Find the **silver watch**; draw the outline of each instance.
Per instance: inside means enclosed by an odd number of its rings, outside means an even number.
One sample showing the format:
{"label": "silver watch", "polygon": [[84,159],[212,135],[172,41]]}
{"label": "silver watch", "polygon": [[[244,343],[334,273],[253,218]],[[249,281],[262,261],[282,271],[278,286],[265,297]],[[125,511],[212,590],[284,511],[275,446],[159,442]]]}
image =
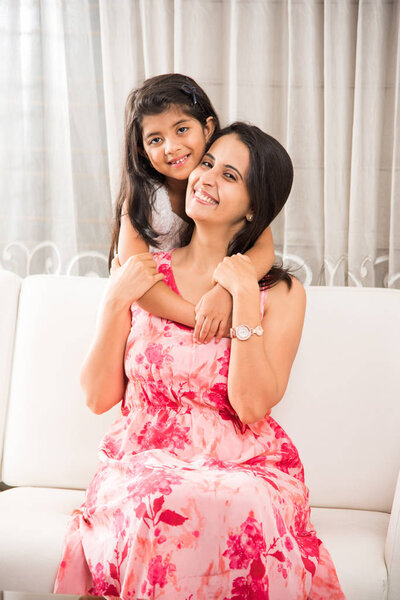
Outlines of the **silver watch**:
{"label": "silver watch", "polygon": [[230,329],[230,338],[236,338],[241,341],[247,340],[254,334],[260,337],[263,333],[263,329],[261,324],[254,328],[252,328],[245,324],[242,324],[235,328]]}

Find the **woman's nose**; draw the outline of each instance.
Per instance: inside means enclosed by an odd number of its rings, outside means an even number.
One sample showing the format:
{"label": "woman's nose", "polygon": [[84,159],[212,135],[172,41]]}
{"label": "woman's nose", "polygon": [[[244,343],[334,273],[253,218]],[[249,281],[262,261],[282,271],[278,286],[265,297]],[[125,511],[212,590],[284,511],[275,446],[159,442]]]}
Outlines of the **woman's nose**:
{"label": "woman's nose", "polygon": [[200,185],[210,186],[214,186],[215,182],[215,173],[213,169],[206,169],[208,170],[202,172],[199,178],[199,181]]}

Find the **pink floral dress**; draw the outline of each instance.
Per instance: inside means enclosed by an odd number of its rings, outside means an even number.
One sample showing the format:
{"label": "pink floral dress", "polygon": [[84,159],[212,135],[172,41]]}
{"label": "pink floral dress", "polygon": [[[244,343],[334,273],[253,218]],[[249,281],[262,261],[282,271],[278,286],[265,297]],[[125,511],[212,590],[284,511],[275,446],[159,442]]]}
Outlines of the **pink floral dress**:
{"label": "pink floral dress", "polygon": [[[132,308],[132,328],[126,345],[125,366],[128,381],[119,416],[101,443],[99,467],[87,490],[84,504],[70,519],[64,550],[55,585],[55,592],[102,595],[126,599],[217,600],[340,600],[344,598],[330,556],[311,526],[308,491],[304,483],[303,470],[296,448],[279,424],[268,416],[253,425],[242,425],[226,396],[231,341],[224,339],[217,344],[193,344],[191,329],[146,313],[135,304]],[[177,292],[170,264],[170,252],[154,255],[167,284]]]}

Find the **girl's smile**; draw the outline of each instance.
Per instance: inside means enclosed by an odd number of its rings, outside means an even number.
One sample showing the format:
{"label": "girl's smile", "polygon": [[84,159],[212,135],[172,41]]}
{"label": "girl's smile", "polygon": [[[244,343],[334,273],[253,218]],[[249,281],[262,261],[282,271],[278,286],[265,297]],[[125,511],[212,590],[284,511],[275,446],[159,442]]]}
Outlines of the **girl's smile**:
{"label": "girl's smile", "polygon": [[179,168],[185,165],[189,159],[190,155],[190,154],[185,155],[185,156],[171,160],[168,164],[169,164],[174,168]]}

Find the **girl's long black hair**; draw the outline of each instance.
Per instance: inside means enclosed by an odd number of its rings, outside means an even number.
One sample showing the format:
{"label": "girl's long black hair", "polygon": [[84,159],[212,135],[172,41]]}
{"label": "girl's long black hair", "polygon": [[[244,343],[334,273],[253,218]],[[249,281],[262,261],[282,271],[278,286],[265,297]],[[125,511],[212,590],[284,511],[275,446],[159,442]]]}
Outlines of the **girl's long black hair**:
{"label": "girl's long black hair", "polygon": [[[215,132],[210,141],[210,145],[222,136],[234,134],[249,148],[250,158],[249,167],[246,178],[246,184],[254,217],[250,222],[246,220],[243,226],[230,242],[227,253],[228,257],[238,253],[246,253],[254,244],[263,231],[268,227],[284,206],[291,190],[293,179],[293,166],[289,155],[283,146],[274,138],[255,126],[240,122],[236,122]],[[260,288],[271,287],[283,279],[291,289],[292,282],[288,269],[283,269],[281,265],[274,265],[270,270],[259,282]],[[188,224],[183,232],[181,241],[182,245],[187,245],[190,241],[194,228],[194,222]]]}
{"label": "girl's long black hair", "polygon": [[204,91],[192,78],[179,74],[172,73],[160,75],[147,79],[140,88],[133,90],[128,97],[125,109],[124,144],[122,169],[119,190],[115,205],[109,259],[109,269],[114,255],[117,251],[123,206],[128,214],[132,225],[146,243],[154,247],[158,247],[158,233],[151,226],[150,219],[155,193],[158,187],[164,183],[165,177],[153,168],[144,151],[142,139],[142,122],[144,116],[159,114],[174,106],[180,107],[185,113],[196,119],[204,126],[208,117],[213,117],[216,131],[220,128],[219,120],[213,105]]}

